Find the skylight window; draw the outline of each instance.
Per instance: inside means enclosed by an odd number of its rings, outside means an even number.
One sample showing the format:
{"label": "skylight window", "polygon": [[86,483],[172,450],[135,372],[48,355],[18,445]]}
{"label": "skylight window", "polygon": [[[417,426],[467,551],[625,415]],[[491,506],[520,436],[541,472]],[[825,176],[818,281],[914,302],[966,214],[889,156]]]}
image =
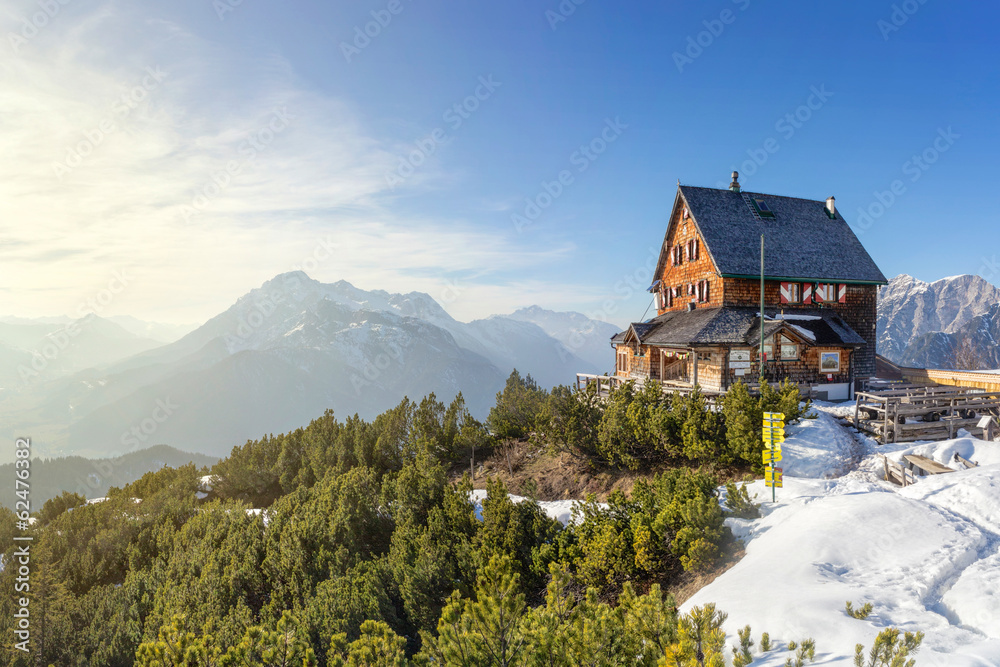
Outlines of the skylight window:
{"label": "skylight window", "polygon": [[774,218],[775,216],[764,199],[758,198],[754,198],[751,200],[761,218]]}

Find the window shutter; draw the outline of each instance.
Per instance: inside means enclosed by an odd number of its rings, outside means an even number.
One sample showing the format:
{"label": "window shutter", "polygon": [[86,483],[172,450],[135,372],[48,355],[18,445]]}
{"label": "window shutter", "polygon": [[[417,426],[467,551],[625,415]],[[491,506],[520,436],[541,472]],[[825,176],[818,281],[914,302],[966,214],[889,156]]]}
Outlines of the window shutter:
{"label": "window shutter", "polygon": [[814,295],[814,299],[816,303],[821,303],[825,301],[826,291],[826,284],[821,283],[816,285]]}
{"label": "window shutter", "polygon": [[706,302],[710,301],[710,281],[705,280],[703,290],[703,300]]}
{"label": "window shutter", "polygon": [[803,285],[802,298],[802,302],[805,304],[812,304],[813,285],[809,283]]}
{"label": "window shutter", "polygon": [[700,256],[700,244],[697,238],[693,240],[694,254],[694,258],[697,260]]}
{"label": "window shutter", "polygon": [[654,305],[656,310],[661,310],[662,308],[661,300],[661,296],[659,292],[655,292],[654,295]]}
{"label": "window shutter", "polygon": [[846,303],[847,285],[845,284],[840,284],[838,287],[838,303]]}
{"label": "window shutter", "polygon": [[790,283],[782,282],[780,285],[780,301],[783,305],[789,303],[790,299]]}

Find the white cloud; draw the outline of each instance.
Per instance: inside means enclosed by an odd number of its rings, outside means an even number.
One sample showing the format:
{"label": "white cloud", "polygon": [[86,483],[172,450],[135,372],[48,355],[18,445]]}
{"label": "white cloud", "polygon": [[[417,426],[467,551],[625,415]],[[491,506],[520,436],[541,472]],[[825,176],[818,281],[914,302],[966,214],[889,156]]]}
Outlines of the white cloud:
{"label": "white cloud", "polygon": [[[5,311],[31,316],[75,312],[79,304],[104,289],[116,271],[126,270],[133,278],[102,314],[126,313],[159,321],[200,321],[221,311],[247,290],[311,257],[319,239],[334,238],[338,253],[309,272],[319,279],[345,279],[370,287],[437,294],[460,279],[475,301],[455,301],[459,316],[480,316],[530,303],[534,295],[553,295],[541,285],[497,286],[503,272],[521,270],[567,255],[569,246],[524,251],[505,227],[483,232],[469,223],[404,218],[381,205],[390,199],[384,175],[398,160],[395,144],[370,136],[353,105],[305,86],[283,58],[266,54],[249,63],[173,24],[136,15],[136,11],[111,1],[97,8],[67,5],[73,16],[58,16],[13,56],[0,59],[0,209],[0,282],[5,289]],[[9,16],[2,34],[18,28],[17,18],[33,5],[0,3],[0,14]]]}

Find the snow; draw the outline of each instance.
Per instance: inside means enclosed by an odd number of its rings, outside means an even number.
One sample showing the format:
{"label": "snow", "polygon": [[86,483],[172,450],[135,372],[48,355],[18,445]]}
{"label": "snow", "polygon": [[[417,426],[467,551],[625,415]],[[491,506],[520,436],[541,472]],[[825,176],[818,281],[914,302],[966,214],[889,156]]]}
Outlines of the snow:
{"label": "snow", "polygon": [[[575,500],[562,500],[558,501],[536,501],[545,514],[551,518],[557,520],[565,526],[571,522],[573,507],[581,501]],[[477,519],[482,520],[482,501],[487,495],[487,490],[477,489],[470,492],[470,499],[474,502]],[[516,503],[522,502],[529,499],[518,495],[508,494],[512,501]],[[598,503],[599,507],[606,508],[606,504]]]}
{"label": "snow", "polygon": [[785,321],[799,320],[803,321],[810,320],[821,320],[822,316],[809,315],[780,313],[769,319],[778,320],[787,320]]}
{"label": "snow", "polygon": [[[746,556],[683,604],[682,610],[712,602],[730,615],[725,626],[731,644],[736,643],[735,630],[750,623],[755,640],[768,631],[778,647],[765,655],[755,651],[755,667],[781,666],[789,655],[786,643],[812,637],[817,641],[817,664],[852,666],[855,643],[869,647],[879,631],[890,626],[927,635],[916,658],[918,667],[984,667],[1000,665],[1000,445],[966,436],[946,441],[880,447],[834,421],[847,407],[818,404],[818,417],[787,428],[783,449],[784,487],[777,490],[777,503],[770,503],[771,492],[760,480],[750,485],[765,516],[756,520],[727,519],[727,523],[746,544]],[[875,451],[897,460],[907,453],[920,454],[957,469],[952,473],[922,478],[904,490],[881,480],[882,464]],[[843,609],[848,600],[858,607],[870,601],[875,609],[865,621],[852,618]],[[968,470],[953,462],[955,452],[981,465]]]}
{"label": "snow", "polygon": [[809,416],[815,415],[815,419],[802,419],[797,423],[785,427],[785,441],[782,445],[782,457],[781,467],[785,476],[808,478],[832,478],[845,473],[856,461],[860,454],[860,445],[848,431],[838,424],[833,416],[822,410],[813,410]]}
{"label": "snow", "polygon": [[265,528],[269,525],[270,513],[266,509],[258,508],[247,508],[245,511],[246,515],[252,517],[261,516],[263,520],[263,524]]}
{"label": "snow", "polygon": [[803,336],[808,340],[814,341],[816,340],[814,332],[808,330],[803,327],[794,324],[790,324],[789,327],[796,331],[798,333]]}

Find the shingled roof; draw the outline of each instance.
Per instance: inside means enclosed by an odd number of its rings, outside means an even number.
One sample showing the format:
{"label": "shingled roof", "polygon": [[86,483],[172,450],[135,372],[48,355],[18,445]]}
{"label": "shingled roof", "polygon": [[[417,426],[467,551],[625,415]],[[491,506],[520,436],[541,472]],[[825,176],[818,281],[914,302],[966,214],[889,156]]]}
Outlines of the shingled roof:
{"label": "shingled roof", "polygon": [[[760,275],[760,235],[765,237],[765,274],[766,278],[822,282],[841,282],[885,284],[887,280],[839,212],[832,218],[826,213],[825,202],[791,197],[680,185],[675,206],[686,204],[719,273],[724,277],[756,277]],[[763,200],[775,217],[760,219],[744,196]],[[670,249],[662,248],[656,275],[661,275]]]}
{"label": "shingled roof", "polygon": [[[640,344],[666,347],[728,344],[753,346],[760,339],[760,325],[759,310],[753,307],[727,306],[667,312],[645,323],[633,323],[630,328],[611,337],[612,343],[624,343],[630,332],[638,336]],[[770,308],[765,310],[765,336],[769,336],[781,329],[789,329],[809,344],[853,347],[865,344],[864,339],[845,323],[837,313],[830,309],[798,310],[787,314]]]}

